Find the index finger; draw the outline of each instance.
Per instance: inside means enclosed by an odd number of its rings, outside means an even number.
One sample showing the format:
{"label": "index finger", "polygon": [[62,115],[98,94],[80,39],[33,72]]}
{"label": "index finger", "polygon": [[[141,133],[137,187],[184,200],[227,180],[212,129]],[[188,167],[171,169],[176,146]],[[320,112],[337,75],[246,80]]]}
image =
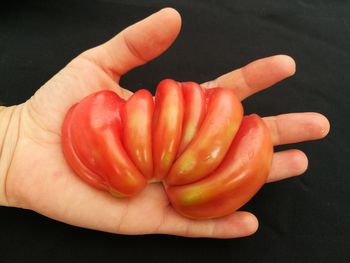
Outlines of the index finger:
{"label": "index finger", "polygon": [[251,95],[269,87],[278,82],[294,74],[295,72],[295,61],[290,57],[286,55],[276,55],[269,57],[263,58],[252,62],[241,68],[225,74],[211,81],[207,82],[201,85],[206,88],[220,87],[233,89],[238,97],[243,100]]}

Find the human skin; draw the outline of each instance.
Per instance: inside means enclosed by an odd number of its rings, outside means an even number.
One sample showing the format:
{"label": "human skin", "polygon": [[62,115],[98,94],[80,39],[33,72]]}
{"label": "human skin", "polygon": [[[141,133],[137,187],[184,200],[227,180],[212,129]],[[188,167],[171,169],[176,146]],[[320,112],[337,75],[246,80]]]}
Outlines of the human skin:
{"label": "human skin", "polygon": [[[255,216],[248,212],[238,211],[228,216],[213,220],[191,220],[180,215],[173,210],[161,184],[155,183],[148,185],[144,191],[135,198],[119,199],[91,187],[78,178],[67,164],[61,150],[61,126],[68,109],[87,95],[100,90],[112,90],[126,100],[132,93],[119,85],[120,78],[131,69],[146,63],[159,55],[169,47],[179,33],[181,25],[181,17],[174,9],[166,8],[129,27],[107,42],[84,52],[70,62],[46,83],[26,103],[6,108],[0,108],[0,201],[0,205],[29,209],[56,220],[81,227],[114,233],[127,234],[143,234],[158,233],[197,237],[233,238],[251,235],[258,229],[258,222]],[[205,89],[218,86],[232,89],[241,100],[258,92],[295,73],[295,61],[286,55],[278,55],[255,61],[245,66],[202,84]],[[283,114],[263,118],[269,129],[274,145],[281,145],[323,138],[329,132],[329,121],[317,112]],[[308,161],[306,155],[299,150],[293,149],[274,153],[272,167],[267,182],[277,181],[302,174],[307,168]]]}

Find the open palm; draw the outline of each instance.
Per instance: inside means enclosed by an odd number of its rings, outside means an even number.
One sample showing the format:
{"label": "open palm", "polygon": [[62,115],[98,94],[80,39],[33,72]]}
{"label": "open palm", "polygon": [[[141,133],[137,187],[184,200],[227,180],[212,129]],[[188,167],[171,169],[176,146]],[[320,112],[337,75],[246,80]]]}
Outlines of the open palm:
{"label": "open palm", "polygon": [[[19,136],[6,180],[6,197],[8,205],[30,209],[57,220],[78,226],[110,232],[128,234],[165,233],[188,236],[231,237],[245,236],[255,232],[258,225],[255,216],[247,212],[239,211],[221,219],[197,221],[182,217],[173,210],[160,184],[150,184],[139,196],[128,199],[116,199],[109,194],[94,189],[82,181],[75,175],[67,164],[62,153],[60,135],[61,125],[67,111],[72,105],[93,92],[104,89],[113,90],[123,97],[127,98],[132,94],[118,85],[120,77],[132,68],[143,64],[160,54],[173,42],[180,30],[181,18],[175,10],[167,8],[126,29],[104,44],[83,53],[73,60],[35,93],[33,97],[25,103],[17,106],[19,126]],[[203,85],[207,88],[218,86],[234,89],[238,96],[243,99],[293,74],[295,70],[295,63],[290,57],[279,55],[255,61],[240,69],[233,71]],[[326,118],[316,113],[295,113],[264,118],[269,127],[275,145],[297,142],[321,138],[328,134],[329,126]],[[275,153],[269,181],[274,181],[303,173],[307,167],[307,157],[299,150],[290,150]]]}

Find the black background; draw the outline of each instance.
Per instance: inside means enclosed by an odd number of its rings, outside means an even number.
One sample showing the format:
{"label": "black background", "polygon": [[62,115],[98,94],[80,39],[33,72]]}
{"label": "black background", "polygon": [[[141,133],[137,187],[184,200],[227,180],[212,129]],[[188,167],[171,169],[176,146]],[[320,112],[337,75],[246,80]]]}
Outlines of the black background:
{"label": "black background", "polygon": [[5,105],[21,104],[71,59],[86,49],[106,41],[127,26],[166,6],[173,6],[182,14],[183,22],[182,32],[173,46],[159,58],[145,66],[135,69],[122,79],[122,84],[132,90],[144,87],[153,89],[159,80],[168,77],[182,81],[189,80],[204,82],[258,58],[283,53],[293,56],[297,63],[297,75],[245,101],[244,105],[247,113],[256,112],[264,116],[288,112],[317,111],[326,115],[331,123],[331,131],[328,137],[322,141],[304,143],[283,148],[298,147],[309,155],[309,168],[304,176],[266,185],[245,208],[258,216],[260,223],[259,231],[251,237],[225,240],[195,239],[161,235],[133,236],[116,235],[78,228],[54,221],[30,211],[11,208],[0,208],[0,262],[110,262],[148,261],[153,262],[200,262],[204,261],[231,262],[350,262],[350,167],[348,163],[350,148],[348,135],[350,115],[349,109],[350,87],[350,1],[344,1],[254,1],[155,1],[133,1],[101,0],[97,1],[34,1],[2,3],[0,9],[0,100]]}

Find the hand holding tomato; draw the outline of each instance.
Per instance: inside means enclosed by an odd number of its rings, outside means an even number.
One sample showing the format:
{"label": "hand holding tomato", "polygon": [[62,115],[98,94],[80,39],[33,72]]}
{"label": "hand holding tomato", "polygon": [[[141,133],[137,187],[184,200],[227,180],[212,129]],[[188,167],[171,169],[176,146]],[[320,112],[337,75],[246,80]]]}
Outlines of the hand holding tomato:
{"label": "hand holding tomato", "polygon": [[[118,85],[121,76],[131,69],[145,63],[162,53],[173,41],[179,32],[181,23],[179,14],[172,9],[165,9],[126,29],[109,41],[78,56],[42,87],[26,103],[0,111],[2,123],[9,122],[3,154],[12,158],[1,159],[1,167],[5,167],[0,176],[2,189],[0,199],[2,205],[26,208],[63,222],[83,227],[116,233],[131,234],[162,233],[190,236],[229,237],[245,236],[255,232],[257,228],[257,220],[251,213],[239,211],[219,219],[195,221],[179,215],[169,204],[168,198],[160,184],[151,184],[134,198],[119,199],[91,187],[79,179],[68,165],[62,153],[61,144],[61,126],[66,113],[70,107],[92,93],[103,90],[111,90],[124,99],[128,99],[132,93]],[[241,100],[293,74],[295,69],[294,61],[289,57],[279,55],[255,61],[242,68],[229,73],[202,85],[204,88],[219,87],[232,89],[237,96]],[[292,113],[262,119],[268,127],[274,145],[298,142],[322,138],[328,133],[329,125],[326,118],[316,113]],[[303,173],[307,166],[306,156],[297,149],[274,153],[272,165],[267,181],[275,181]],[[146,165],[148,156],[145,150],[142,160],[135,156],[131,157],[146,177],[151,177],[152,167]],[[179,144],[182,151],[191,136],[191,128],[188,128],[188,134],[180,140]],[[130,149],[140,147],[136,142],[129,140],[126,149]],[[126,107],[124,114],[130,119],[134,113]],[[159,177],[169,167],[159,166]],[[120,128],[133,130],[138,135],[138,130],[124,125]],[[189,111],[189,116],[200,119],[194,112]],[[146,121],[143,125],[152,125]]]}

